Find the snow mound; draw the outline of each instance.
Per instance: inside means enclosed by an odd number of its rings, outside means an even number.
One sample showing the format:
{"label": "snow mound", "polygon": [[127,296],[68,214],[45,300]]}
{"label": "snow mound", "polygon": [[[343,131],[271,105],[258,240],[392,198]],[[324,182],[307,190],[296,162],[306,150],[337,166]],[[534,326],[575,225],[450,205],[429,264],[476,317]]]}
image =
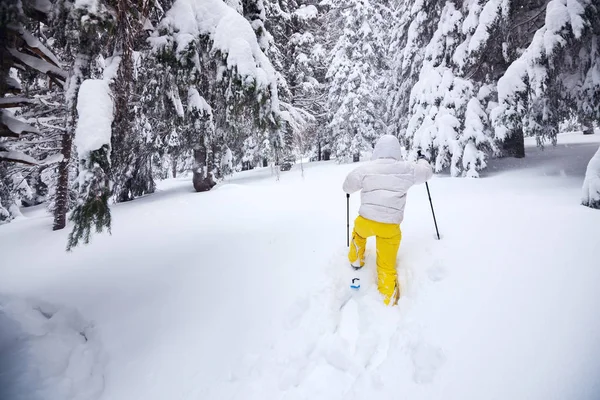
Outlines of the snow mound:
{"label": "snow mound", "polygon": [[81,85],[78,96],[77,109],[79,117],[76,130],[75,142],[80,156],[99,149],[106,144],[110,144],[111,132],[111,126],[113,119],[113,104],[109,82],[104,80],[89,79],[84,81]]}
{"label": "snow mound", "polygon": [[43,400],[50,399],[73,400],[91,400],[99,398],[104,388],[104,359],[102,347],[96,337],[93,327],[83,319],[77,311],[58,307],[37,301],[27,301],[0,295],[0,398],[14,400]]}
{"label": "snow mound", "polygon": [[582,190],[582,204],[594,208],[600,208],[600,147],[589,162],[586,172],[585,178]]}

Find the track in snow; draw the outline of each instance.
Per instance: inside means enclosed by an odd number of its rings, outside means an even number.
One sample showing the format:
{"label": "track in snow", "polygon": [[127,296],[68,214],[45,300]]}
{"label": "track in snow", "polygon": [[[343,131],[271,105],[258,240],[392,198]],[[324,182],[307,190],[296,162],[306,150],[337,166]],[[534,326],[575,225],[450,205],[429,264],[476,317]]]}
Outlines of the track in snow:
{"label": "track in snow", "polygon": [[[248,399],[260,398],[289,399],[324,398],[331,399],[363,399],[385,389],[386,383],[380,373],[380,368],[391,356],[394,364],[399,358],[397,353],[403,353],[401,359],[408,360],[413,383],[422,385],[433,382],[439,369],[443,367],[445,356],[443,350],[427,342],[419,326],[406,318],[417,291],[411,290],[411,270],[406,266],[399,269],[403,293],[397,307],[384,307],[376,287],[375,256],[374,243],[369,242],[365,269],[355,272],[347,265],[345,249],[338,252],[329,265],[329,279],[320,289],[297,301],[290,311],[285,324],[287,334],[279,338],[269,351],[259,355],[247,355],[241,360],[232,374],[227,388],[218,385],[209,397],[218,399],[217,393],[229,392],[231,398]],[[434,261],[418,285],[436,284],[445,278],[446,270],[439,261]],[[361,277],[361,288],[357,291],[349,288],[352,277]]]}

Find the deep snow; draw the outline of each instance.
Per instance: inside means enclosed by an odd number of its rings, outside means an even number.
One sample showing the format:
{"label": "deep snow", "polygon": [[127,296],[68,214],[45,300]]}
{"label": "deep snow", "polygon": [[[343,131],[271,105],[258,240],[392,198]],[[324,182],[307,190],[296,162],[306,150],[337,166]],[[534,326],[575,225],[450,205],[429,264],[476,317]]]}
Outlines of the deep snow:
{"label": "deep snow", "polygon": [[[60,398],[96,399],[84,381],[70,382],[68,372],[84,368],[90,381],[103,386],[102,399],[425,399],[597,399],[600,394],[600,318],[598,312],[600,212],[579,205],[585,167],[600,143],[600,133],[588,138],[576,133],[560,136],[559,147],[539,150],[529,146],[526,160],[491,160],[481,179],[461,179],[438,175],[429,183],[442,239],[437,242],[425,186],[414,187],[409,194],[398,261],[403,293],[397,308],[384,308],[371,281],[375,258],[374,243],[369,241],[367,270],[361,271],[363,288],[356,294],[347,288],[353,275],[346,261],[346,200],[340,184],[355,164],[337,165],[333,162],[306,163],[303,179],[298,165],[277,177],[269,168],[240,173],[207,193],[194,193],[189,176],[161,182],[158,193],[113,207],[113,235],[95,235],[90,245],[65,253],[67,231],[51,232],[52,221],[42,207],[23,209],[24,218],[0,227],[0,323],[0,366],[21,379],[2,386],[1,400],[11,390],[29,391],[40,387],[47,393],[64,393],[52,385],[80,384],[79,398],[73,390]],[[60,334],[44,335],[32,328],[46,324],[41,320],[24,334],[23,324],[33,313],[24,305],[20,314],[12,304],[37,304],[43,302],[72,316],[58,321]],[[54,364],[54,379],[33,379],[34,373],[48,376],[46,368],[57,356],[55,343],[83,345],[73,333],[85,330],[94,341],[85,359],[62,357],[71,361]],[[35,351],[35,359],[16,358],[13,343]],[[351,217],[356,217],[359,196],[351,197]],[[35,340],[45,344],[41,348],[28,345]]]}

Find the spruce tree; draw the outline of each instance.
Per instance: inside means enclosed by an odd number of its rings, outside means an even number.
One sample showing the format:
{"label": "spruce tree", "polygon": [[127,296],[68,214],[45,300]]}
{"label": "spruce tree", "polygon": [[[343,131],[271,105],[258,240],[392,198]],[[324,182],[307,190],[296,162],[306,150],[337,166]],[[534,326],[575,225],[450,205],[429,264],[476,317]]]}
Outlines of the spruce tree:
{"label": "spruce tree", "polygon": [[[100,111],[94,111],[88,99],[98,95],[105,103],[95,105],[104,108],[108,107],[107,102],[112,102],[107,80],[102,79],[107,71],[93,61],[99,57],[106,58],[109,37],[106,33],[98,38],[98,32],[107,32],[115,27],[116,21],[105,3],[98,1],[92,10],[86,6],[72,7],[65,3],[66,19],[67,25],[77,32],[77,35],[69,35],[66,29],[64,38],[67,48],[71,48],[74,56],[66,90],[66,106],[68,115],[65,133],[70,139],[75,141],[79,163],[78,188],[78,200],[69,219],[75,224],[68,238],[67,251],[71,250],[79,244],[82,239],[85,244],[89,242],[92,228],[98,233],[106,228],[110,233],[111,217],[109,205],[110,189],[110,128],[104,125],[103,130],[108,130],[108,136],[94,138],[96,128],[92,118]],[[85,85],[87,89],[83,94],[80,89]],[[83,96],[88,101],[82,101]]]}
{"label": "spruce tree", "polygon": [[128,201],[145,194],[155,192],[155,183],[152,174],[150,142],[144,134],[145,122],[140,102],[134,96],[141,91],[147,82],[139,79],[139,71],[142,54],[149,52],[149,46],[146,41],[147,34],[144,30],[144,22],[148,20],[151,14],[152,8],[147,2],[138,0],[111,0],[110,5],[117,11],[116,26],[116,34],[111,38],[112,58],[119,65],[112,84],[115,97],[115,117],[113,123],[113,134],[111,138],[111,156],[112,172],[111,176],[113,197],[117,202]]}
{"label": "spruce tree", "polygon": [[[195,190],[203,191],[210,189],[222,175],[221,161],[229,150],[238,155],[243,151],[234,147],[244,142],[240,139],[252,134],[256,135],[259,143],[265,138],[277,148],[281,142],[278,138],[280,130],[279,102],[276,72],[263,50],[269,46],[257,36],[262,31],[262,2],[242,2],[242,11],[247,7],[249,17],[259,29],[255,31],[250,23],[234,9],[216,0],[210,0],[217,20],[235,23],[243,30],[236,39],[246,41],[251,52],[249,60],[230,58],[229,33],[211,22],[192,33],[184,30],[199,21],[183,21],[188,16],[178,13],[177,1],[151,34],[152,53],[157,61],[163,77],[159,81],[167,98],[160,101],[170,110],[169,120],[176,122],[164,130],[163,139],[177,139],[178,144],[173,148],[184,163],[193,165]],[[277,158],[272,152],[271,159]]]}
{"label": "spruce tree", "polygon": [[362,150],[371,150],[377,138],[386,131],[384,92],[384,84],[388,71],[386,45],[387,39],[385,27],[392,21],[390,12],[385,1],[342,0],[330,3],[330,34],[337,38],[329,54],[329,65],[327,73],[329,88],[327,103],[329,115],[329,125],[334,154],[340,159],[357,156]]}
{"label": "spruce tree", "polygon": [[408,156],[415,157],[416,150],[421,147],[433,161],[437,171],[448,169],[453,176],[478,176],[478,171],[486,167],[486,159],[491,156],[525,156],[524,137],[535,136],[540,146],[548,141],[555,142],[559,124],[574,114],[580,114],[582,120],[598,118],[591,112],[582,111],[594,109],[575,99],[592,98],[586,93],[595,93],[598,86],[584,80],[594,66],[593,36],[598,24],[597,11],[587,0],[566,3],[561,0],[538,2],[510,2],[503,0],[467,0],[460,3],[443,0],[431,2],[401,2],[396,10],[401,22],[394,34],[393,46],[395,50],[393,79],[389,94],[388,113],[391,131],[399,136],[409,151]]}

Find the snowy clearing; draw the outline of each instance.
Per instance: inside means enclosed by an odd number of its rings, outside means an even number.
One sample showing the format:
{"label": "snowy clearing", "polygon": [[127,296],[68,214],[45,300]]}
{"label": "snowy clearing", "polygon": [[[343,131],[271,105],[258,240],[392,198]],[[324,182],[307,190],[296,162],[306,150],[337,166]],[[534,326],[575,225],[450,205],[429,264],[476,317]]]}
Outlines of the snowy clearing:
{"label": "snowy clearing", "polygon": [[[576,133],[559,136],[559,147],[541,150],[528,146],[526,159],[491,160],[481,179],[455,179],[439,174],[429,184],[442,239],[437,242],[425,186],[414,187],[409,194],[398,263],[403,293],[397,308],[383,308],[372,280],[375,259],[374,242],[368,242],[367,270],[361,271],[363,288],[354,294],[348,287],[353,274],[346,260],[346,202],[340,186],[346,174],[358,164],[338,165],[333,162],[306,163],[304,179],[297,164],[277,182],[269,168],[243,172],[205,193],[194,193],[190,177],[163,181],[157,194],[113,206],[113,235],[95,235],[90,245],[65,253],[68,230],[51,232],[52,219],[42,206],[22,209],[24,218],[0,227],[1,258],[0,271],[0,375],[20,377],[2,382],[3,393],[21,393],[21,398],[130,400],[135,399],[462,399],[597,399],[600,394],[600,318],[598,311],[600,212],[579,205],[585,166],[599,146],[600,134],[585,137]],[[45,318],[31,298],[65,312],[61,318]],[[350,215],[354,219],[359,205],[358,196],[352,196]],[[87,329],[92,339],[88,345],[78,333]],[[19,357],[22,351],[34,358]]]}

